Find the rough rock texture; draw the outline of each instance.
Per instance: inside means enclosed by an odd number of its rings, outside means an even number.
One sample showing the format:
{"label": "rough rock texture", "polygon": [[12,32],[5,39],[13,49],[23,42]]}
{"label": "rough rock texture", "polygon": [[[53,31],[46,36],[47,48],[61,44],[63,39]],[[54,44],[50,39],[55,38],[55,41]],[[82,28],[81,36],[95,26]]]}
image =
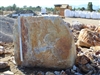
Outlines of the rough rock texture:
{"label": "rough rock texture", "polygon": [[87,28],[87,26],[77,21],[73,21],[72,25],[72,29],[73,28],[76,30],[80,30],[84,28]]}
{"label": "rough rock texture", "polygon": [[14,19],[2,16],[0,16],[0,41],[3,42],[7,42],[5,43],[12,42],[13,42],[13,29],[14,23]]}
{"label": "rough rock texture", "polygon": [[100,38],[99,40],[100,36],[100,33],[96,32],[97,31],[92,31],[89,29],[82,29],[80,32],[77,43],[78,45],[83,46],[89,47],[92,46],[100,46]]}
{"label": "rough rock texture", "polygon": [[1,69],[5,68],[9,66],[7,62],[1,62],[0,60],[0,69]]}
{"label": "rough rock texture", "polygon": [[20,22],[21,20],[21,30],[22,42],[23,58],[24,59],[21,63],[20,58],[20,49],[19,42],[18,25],[16,20],[14,31],[14,39],[15,55],[15,59],[17,63],[17,65],[21,65],[30,67],[35,66],[51,68],[60,68],[58,69],[64,68],[71,67],[74,63],[76,56],[76,50],[72,33],[71,33],[69,28],[68,27],[60,17],[54,16],[47,16],[43,17],[21,17]]}

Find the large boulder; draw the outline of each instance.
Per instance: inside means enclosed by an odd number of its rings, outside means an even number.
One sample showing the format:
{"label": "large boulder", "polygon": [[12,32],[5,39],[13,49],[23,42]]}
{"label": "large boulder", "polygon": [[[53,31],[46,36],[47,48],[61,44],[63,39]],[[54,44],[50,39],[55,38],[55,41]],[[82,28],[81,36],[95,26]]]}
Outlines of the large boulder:
{"label": "large boulder", "polygon": [[63,68],[71,67],[74,63],[76,56],[76,50],[72,33],[71,33],[69,28],[68,27],[60,17],[56,16],[44,16],[40,17],[41,16],[37,17],[22,17],[20,18],[21,24],[21,31],[22,43],[22,47],[23,61],[20,60],[20,52],[19,39],[18,22],[16,21],[14,28],[14,36],[15,58],[16,63],[20,66],[20,65],[29,67],[33,67],[35,66],[39,67],[54,68],[62,69]]}

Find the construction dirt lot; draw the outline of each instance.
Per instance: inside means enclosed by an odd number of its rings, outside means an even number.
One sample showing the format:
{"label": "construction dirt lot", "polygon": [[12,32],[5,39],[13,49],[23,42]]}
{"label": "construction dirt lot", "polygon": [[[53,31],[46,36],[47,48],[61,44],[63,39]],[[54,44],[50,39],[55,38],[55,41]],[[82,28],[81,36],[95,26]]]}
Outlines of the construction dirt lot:
{"label": "construction dirt lot", "polygon": [[90,19],[78,18],[66,18],[63,20],[71,24],[72,24],[73,21],[79,21],[80,23],[87,24],[97,25],[100,24],[100,20]]}
{"label": "construction dirt lot", "polygon": [[[93,55],[95,56],[88,58],[90,57],[85,58],[87,57],[82,56],[83,62],[86,64],[76,64],[80,62],[80,60],[77,60],[77,63],[74,65],[75,66],[69,69],[62,69],[64,70],[60,69],[62,70],[54,69],[40,68],[38,67],[32,68],[17,66],[15,61],[14,58],[14,44],[12,43],[5,43],[1,42],[0,45],[0,46],[4,47],[4,53],[0,54],[0,65],[1,63],[0,67],[1,65],[0,70],[0,75],[100,75],[100,48],[96,51],[92,51],[90,47],[78,46],[76,50],[77,50],[77,55],[82,54],[87,55],[85,56],[89,56],[86,54],[90,54],[89,53],[89,51],[91,55],[91,52],[95,54],[97,53],[97,55]],[[76,21],[77,21],[84,24],[85,25],[95,25],[93,26],[99,25],[99,20],[88,19],[74,18],[65,18],[64,21],[69,23],[70,25],[70,29],[71,29],[74,36],[75,42],[75,44],[78,39],[78,36],[80,32],[80,30],[75,30],[72,26],[73,22]],[[9,71],[13,73],[14,74],[5,74],[3,73],[7,71]],[[2,62],[6,62],[6,65],[2,64]],[[84,54],[85,52],[83,51],[87,51],[88,53]],[[86,66],[87,63],[89,68],[87,68],[87,64]],[[93,59],[93,62],[92,60],[90,61],[90,59]],[[89,59],[89,60],[85,60],[85,59]],[[99,55],[99,57],[96,56]],[[87,50],[89,49],[90,51]]]}

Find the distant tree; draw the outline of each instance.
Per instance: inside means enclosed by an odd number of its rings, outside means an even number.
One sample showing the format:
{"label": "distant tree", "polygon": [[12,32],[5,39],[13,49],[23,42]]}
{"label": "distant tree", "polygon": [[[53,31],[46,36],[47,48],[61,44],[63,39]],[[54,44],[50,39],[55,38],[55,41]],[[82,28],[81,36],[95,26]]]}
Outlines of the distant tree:
{"label": "distant tree", "polygon": [[82,7],[81,10],[84,11],[85,9],[86,8]]}
{"label": "distant tree", "polygon": [[32,6],[30,6],[26,9],[30,10],[33,10]]}
{"label": "distant tree", "polygon": [[78,6],[77,10],[81,10],[80,6],[79,8]]}
{"label": "distant tree", "polygon": [[53,12],[54,10],[55,9],[51,8],[46,7],[46,10],[49,12]]}
{"label": "distant tree", "polygon": [[24,4],[23,9],[27,9],[27,6],[25,5]]}
{"label": "distant tree", "polygon": [[36,8],[37,11],[40,11],[41,9],[40,5],[39,7],[38,5]]}
{"label": "distant tree", "polygon": [[38,8],[42,8],[39,6],[35,7]]}
{"label": "distant tree", "polygon": [[1,10],[4,11],[5,9],[4,5],[3,7],[2,5]]}
{"label": "distant tree", "polygon": [[16,11],[19,11],[21,9],[18,7],[16,7]]}
{"label": "distant tree", "polygon": [[73,10],[75,11],[76,10],[75,6]]}
{"label": "distant tree", "polygon": [[16,4],[13,4],[12,9],[15,10],[16,10],[16,6],[17,8]]}
{"label": "distant tree", "polygon": [[99,14],[100,12],[100,7],[98,10]]}
{"label": "distant tree", "polygon": [[0,9],[1,11],[1,6]]}
{"label": "distant tree", "polygon": [[8,6],[4,8],[7,10],[8,11],[12,11],[12,6]]}
{"label": "distant tree", "polygon": [[88,2],[87,10],[92,12],[93,10],[93,6],[92,2]]}

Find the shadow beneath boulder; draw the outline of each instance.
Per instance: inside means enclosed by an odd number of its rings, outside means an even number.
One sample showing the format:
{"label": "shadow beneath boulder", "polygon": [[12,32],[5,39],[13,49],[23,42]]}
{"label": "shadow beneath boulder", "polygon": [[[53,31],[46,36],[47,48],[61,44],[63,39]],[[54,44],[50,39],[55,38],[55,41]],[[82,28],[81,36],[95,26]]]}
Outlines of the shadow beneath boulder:
{"label": "shadow beneath boulder", "polygon": [[10,72],[10,66],[7,67],[2,69],[0,69],[0,72],[4,72],[9,70]]}
{"label": "shadow beneath boulder", "polygon": [[38,72],[42,72],[45,73],[49,71],[50,72],[59,71],[66,70],[64,69],[51,68],[39,67],[19,67],[17,68],[23,72],[23,73],[27,75],[34,74],[36,75]]}

